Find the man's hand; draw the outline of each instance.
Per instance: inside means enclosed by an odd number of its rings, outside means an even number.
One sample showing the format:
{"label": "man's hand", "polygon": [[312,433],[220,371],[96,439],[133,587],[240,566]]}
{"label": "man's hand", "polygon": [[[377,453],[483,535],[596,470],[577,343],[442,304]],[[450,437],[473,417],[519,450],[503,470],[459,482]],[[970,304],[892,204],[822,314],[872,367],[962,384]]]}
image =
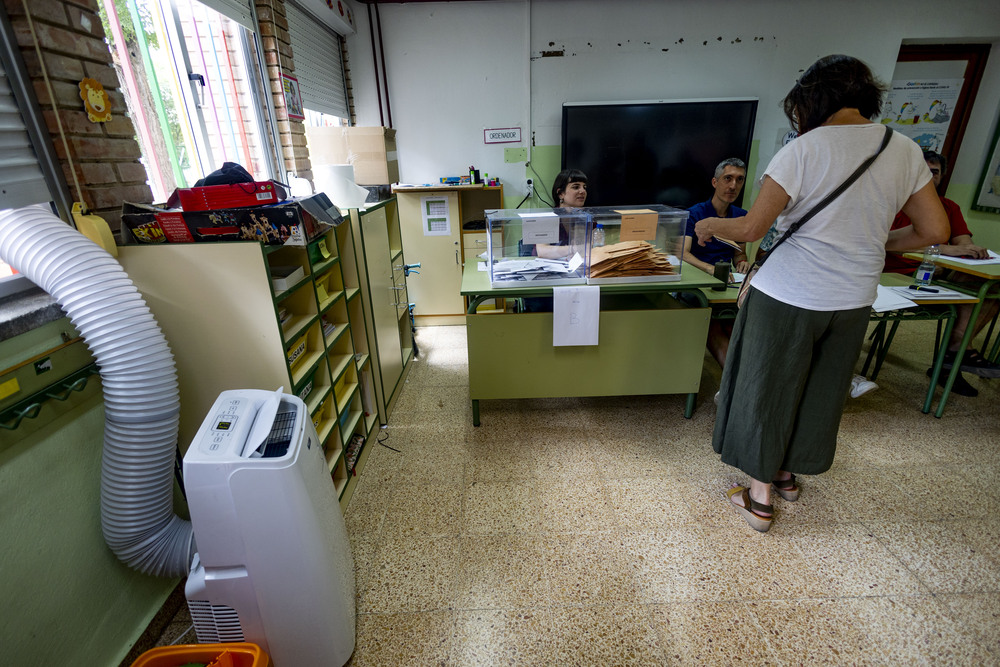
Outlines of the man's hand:
{"label": "man's hand", "polygon": [[939,247],[942,255],[961,257],[970,257],[976,259],[984,259],[989,257],[987,249],[976,245],[970,242],[954,245],[940,245]]}
{"label": "man's hand", "polygon": [[711,223],[718,218],[705,218],[695,223],[695,231],[699,245],[704,246],[714,235],[710,228]]}
{"label": "man's hand", "polygon": [[750,267],[750,264],[748,260],[744,259],[735,263],[734,268],[736,272],[746,274]]}

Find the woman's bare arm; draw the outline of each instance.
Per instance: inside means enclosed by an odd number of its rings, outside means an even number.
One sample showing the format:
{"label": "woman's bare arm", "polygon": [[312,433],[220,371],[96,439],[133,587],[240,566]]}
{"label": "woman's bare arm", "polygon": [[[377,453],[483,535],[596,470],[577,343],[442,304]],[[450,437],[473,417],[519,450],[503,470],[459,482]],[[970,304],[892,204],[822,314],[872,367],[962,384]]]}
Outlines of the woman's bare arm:
{"label": "woman's bare arm", "polygon": [[903,228],[890,231],[886,244],[887,251],[902,251],[918,249],[931,245],[949,241],[950,227],[946,213],[932,182],[928,182],[925,186],[912,195],[903,206],[902,210],[910,219],[912,224]]}

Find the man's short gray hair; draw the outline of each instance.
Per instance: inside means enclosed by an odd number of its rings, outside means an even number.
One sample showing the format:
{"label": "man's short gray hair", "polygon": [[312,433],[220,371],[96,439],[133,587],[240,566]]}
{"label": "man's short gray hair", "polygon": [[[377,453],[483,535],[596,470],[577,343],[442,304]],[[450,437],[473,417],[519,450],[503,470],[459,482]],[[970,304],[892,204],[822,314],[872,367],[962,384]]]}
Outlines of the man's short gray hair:
{"label": "man's short gray hair", "polygon": [[721,162],[715,169],[714,178],[718,178],[721,177],[725,169],[725,167],[730,166],[742,169],[746,172],[746,164],[738,158],[730,158]]}

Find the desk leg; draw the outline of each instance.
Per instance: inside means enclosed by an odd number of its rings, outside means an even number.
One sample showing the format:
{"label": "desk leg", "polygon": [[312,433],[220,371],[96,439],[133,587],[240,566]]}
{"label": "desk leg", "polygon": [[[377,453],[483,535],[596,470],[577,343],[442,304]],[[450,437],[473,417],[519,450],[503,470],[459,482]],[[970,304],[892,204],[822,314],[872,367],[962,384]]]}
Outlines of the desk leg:
{"label": "desk leg", "polygon": [[473,420],[473,425],[477,427],[480,426],[479,400],[473,398],[472,402]]}
{"label": "desk leg", "polygon": [[[940,418],[943,414],[946,402],[956,378],[960,372],[961,361],[972,337],[974,327],[973,326],[981,310],[982,300],[975,304],[967,327],[955,356],[955,360],[944,387],[943,393],[934,416]],[[940,356],[943,364],[943,355],[947,350],[951,332],[953,327],[954,318],[949,323],[943,336]],[[987,282],[980,291],[980,300],[988,286]],[[932,378],[932,390],[935,383],[937,378]]]}
{"label": "desk leg", "polygon": [[[922,412],[926,414],[930,412],[943,363],[944,357],[947,351],[947,346],[946,342],[950,337],[957,314],[957,308],[953,305],[949,305],[949,315],[944,330],[944,339],[945,343],[937,345],[937,348],[930,383]],[[942,397],[942,402],[947,394],[945,392]],[[945,391],[950,390],[950,383]]]}
{"label": "desk leg", "polygon": [[687,397],[684,415],[685,418],[689,419],[692,417],[695,407],[697,395],[696,393],[689,393]]}
{"label": "desk leg", "polygon": [[861,375],[867,376],[869,368],[873,358],[877,356],[882,344],[886,323],[884,320],[880,320],[873,332],[869,337],[871,344],[863,366]]}
{"label": "desk leg", "polygon": [[878,374],[890,347],[900,323],[900,320],[895,320],[890,330],[888,335],[884,340],[880,346],[877,354],[874,368],[870,379],[873,381],[877,378]]}

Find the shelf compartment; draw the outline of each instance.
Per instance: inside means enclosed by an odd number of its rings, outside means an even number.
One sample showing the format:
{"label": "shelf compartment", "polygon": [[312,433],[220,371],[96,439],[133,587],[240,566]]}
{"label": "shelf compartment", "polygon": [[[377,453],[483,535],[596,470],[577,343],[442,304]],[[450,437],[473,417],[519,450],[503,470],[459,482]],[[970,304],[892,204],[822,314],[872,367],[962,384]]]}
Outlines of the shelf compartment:
{"label": "shelf compartment", "polygon": [[335,236],[341,257],[341,263],[342,273],[345,277],[345,287],[352,289],[356,289],[360,286],[360,282],[358,278],[358,267],[355,246],[352,230],[350,224],[344,224],[335,228],[332,232]]}
{"label": "shelf compartment", "polygon": [[334,345],[347,330],[350,326],[346,323],[335,324],[328,319],[329,315],[324,315],[321,319],[321,323],[326,341],[327,347]]}
{"label": "shelf compartment", "polygon": [[343,454],[344,450],[339,438],[339,433],[334,433],[324,446],[324,457],[329,471],[333,472],[338,464],[343,461]]}
{"label": "shelf compartment", "polygon": [[355,323],[351,330],[353,344],[355,351],[366,355],[370,354],[369,343],[365,323],[365,312],[362,298],[348,299],[347,306],[348,319],[351,323]]}
{"label": "shelf compartment", "polygon": [[362,410],[365,416],[366,422],[366,435],[371,429],[371,424],[377,420],[377,412],[376,397],[372,371],[372,365],[368,356],[362,362],[358,364],[359,376],[360,397],[362,404]]}
{"label": "shelf compartment", "polygon": [[345,298],[339,298],[323,313],[323,328],[327,347],[335,346],[344,332],[349,326],[350,321],[348,313],[348,305]]}
{"label": "shelf compartment", "polygon": [[326,312],[332,305],[345,296],[342,276],[337,267],[334,267],[324,273],[316,277],[315,281],[317,298],[320,313]]}
{"label": "shelf compartment", "polygon": [[289,369],[291,382],[293,387],[301,387],[303,381],[312,369],[322,357],[325,349],[318,318],[302,335],[285,348],[285,356]]}
{"label": "shelf compartment", "polygon": [[352,410],[347,413],[349,417],[346,424],[341,427],[342,440],[344,443],[344,458],[347,469],[349,473],[354,474],[357,463],[367,441],[367,432],[358,432],[359,425],[363,427],[361,420],[362,416],[360,410]]}
{"label": "shelf compartment", "polygon": [[284,342],[288,344],[299,337],[302,332],[317,318],[317,304],[307,280],[294,290],[286,292],[282,298],[277,302],[277,314],[281,329]]}
{"label": "shelf compartment", "polygon": [[[348,406],[347,410],[343,411],[339,418],[341,438],[342,442],[346,443],[350,443],[352,436],[355,434],[363,416],[359,392],[355,391]],[[349,462],[348,469],[353,471],[353,467]],[[366,433],[357,433],[363,437]]]}
{"label": "shelf compartment", "polygon": [[333,408],[334,401],[332,391],[321,401],[319,407],[311,415],[312,421],[321,442],[327,442],[337,423],[337,416]]}
{"label": "shelf compartment", "polygon": [[342,414],[349,405],[356,392],[359,387],[357,368],[351,363],[342,375],[340,375],[334,383],[334,391],[338,412]]}
{"label": "shelf compartment", "polygon": [[283,246],[272,252],[266,254],[269,276],[280,267],[300,267],[304,275],[293,284],[284,289],[276,288],[272,283],[272,290],[276,300],[282,300],[287,295],[296,291],[301,287],[311,281],[312,273],[304,248]]}
{"label": "shelf compartment", "polygon": [[331,230],[325,234],[320,238],[313,241],[307,247],[307,253],[308,259],[315,273],[320,273],[340,260],[339,255],[336,237]]}
{"label": "shelf compartment", "polygon": [[339,457],[332,472],[332,480],[339,498],[343,493],[346,488],[349,478],[343,458],[344,457]]}

